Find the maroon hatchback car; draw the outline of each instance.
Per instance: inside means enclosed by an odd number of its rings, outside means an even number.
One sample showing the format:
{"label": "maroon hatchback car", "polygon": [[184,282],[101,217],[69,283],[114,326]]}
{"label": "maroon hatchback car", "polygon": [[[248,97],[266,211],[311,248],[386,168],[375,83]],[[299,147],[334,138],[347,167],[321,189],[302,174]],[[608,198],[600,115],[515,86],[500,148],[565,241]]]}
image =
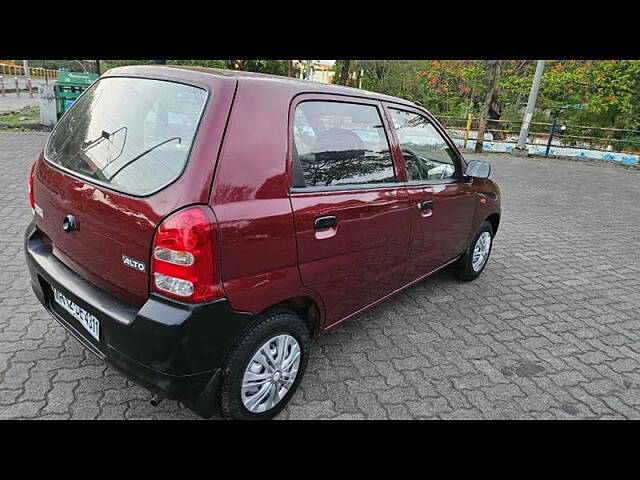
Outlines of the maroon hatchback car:
{"label": "maroon hatchback car", "polygon": [[164,66],[115,68],[104,75],[80,97],[60,121],[31,170],[28,194],[34,217],[25,234],[25,252],[35,294],[54,318],[88,349],[155,394],[154,403],[166,398],[180,401],[205,418],[219,411],[227,418],[270,418],[279,412],[292,397],[305,372],[312,337],[450,264],[461,280],[474,280],[486,265],[500,220],[500,192],[488,178],[490,167],[486,162],[466,162],[438,122],[422,106],[400,99],[349,88],[248,73]]}

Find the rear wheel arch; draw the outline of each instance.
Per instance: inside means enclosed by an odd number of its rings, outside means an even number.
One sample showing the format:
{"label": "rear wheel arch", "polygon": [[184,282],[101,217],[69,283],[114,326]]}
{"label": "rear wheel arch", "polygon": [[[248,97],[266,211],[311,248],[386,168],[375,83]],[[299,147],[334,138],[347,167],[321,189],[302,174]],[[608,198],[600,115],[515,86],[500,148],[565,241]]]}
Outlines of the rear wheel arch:
{"label": "rear wheel arch", "polygon": [[301,296],[292,297],[278,302],[252,314],[253,318],[245,327],[239,336],[240,337],[258,321],[264,316],[280,309],[286,309],[296,314],[307,328],[311,337],[315,337],[319,334],[322,323],[321,310],[316,300],[309,296],[299,295]]}
{"label": "rear wheel arch", "polygon": [[296,313],[306,325],[311,336],[316,337],[320,330],[321,320],[320,308],[313,298],[306,296],[297,296],[282,301],[264,310],[266,311],[276,308],[286,308]]}

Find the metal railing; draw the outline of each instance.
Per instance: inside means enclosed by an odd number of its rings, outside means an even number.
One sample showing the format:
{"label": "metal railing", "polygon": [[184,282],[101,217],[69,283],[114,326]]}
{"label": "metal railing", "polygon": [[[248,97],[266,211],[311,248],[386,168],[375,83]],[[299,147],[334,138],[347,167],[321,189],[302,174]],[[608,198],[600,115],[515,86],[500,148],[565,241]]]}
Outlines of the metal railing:
{"label": "metal railing", "polygon": [[[541,122],[531,122],[527,144],[540,145],[547,144],[551,147],[576,148],[605,151],[614,151],[629,154],[635,154],[640,153],[640,130],[636,130],[557,124],[552,133],[553,123]],[[486,134],[491,134],[494,141],[517,144],[522,120],[497,120],[487,119]],[[472,116],[461,117],[441,115],[437,117],[444,127],[452,133],[454,137],[464,138],[465,148],[472,131],[477,131],[479,119]],[[559,143],[552,143],[555,139]]]}
{"label": "metal railing", "polygon": [[25,75],[25,68],[21,65],[16,65],[0,63],[0,75],[7,76],[19,76],[31,78],[44,78],[51,79],[55,80],[57,75],[57,71],[52,69],[48,69],[35,67],[29,67],[28,75]]}

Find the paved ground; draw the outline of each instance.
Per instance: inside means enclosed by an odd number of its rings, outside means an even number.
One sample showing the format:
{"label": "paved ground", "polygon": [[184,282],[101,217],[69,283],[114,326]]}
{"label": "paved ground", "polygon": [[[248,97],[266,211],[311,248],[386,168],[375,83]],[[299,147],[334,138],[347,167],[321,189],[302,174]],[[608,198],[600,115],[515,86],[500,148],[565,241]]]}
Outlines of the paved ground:
{"label": "paved ground", "polygon": [[[315,343],[307,374],[295,398],[279,418],[392,418],[640,418],[640,173],[606,165],[483,155],[493,163],[493,176],[502,186],[504,215],[491,260],[481,278],[473,283],[458,283],[445,271],[327,333]],[[31,292],[22,253],[22,233],[29,216],[25,189],[29,167],[46,137],[43,133],[0,133],[0,262],[2,266],[0,308],[0,418],[196,418],[188,410],[168,400],[155,409],[147,403],[151,394],[129,382],[88,353],[44,312]]]}
{"label": "paved ground", "polygon": [[[32,86],[33,98],[30,98],[28,91],[26,88],[26,81],[24,77],[18,77],[21,93],[19,99],[16,95],[15,90],[15,82],[13,76],[4,75],[4,86],[6,90],[4,98],[0,94],[0,114],[7,112],[19,110],[27,106],[35,106],[39,105],[38,85],[45,85],[45,79],[32,78]],[[53,80],[49,80],[48,83],[52,84]]]}

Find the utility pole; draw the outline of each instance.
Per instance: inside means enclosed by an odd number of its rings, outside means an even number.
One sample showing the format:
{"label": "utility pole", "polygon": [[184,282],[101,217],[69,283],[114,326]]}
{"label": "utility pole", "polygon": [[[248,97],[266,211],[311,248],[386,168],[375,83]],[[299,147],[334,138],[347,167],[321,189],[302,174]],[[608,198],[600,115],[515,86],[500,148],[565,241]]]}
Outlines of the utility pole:
{"label": "utility pole", "polygon": [[534,113],[539,89],[544,68],[545,60],[538,60],[531,89],[529,96],[517,145],[512,151],[512,154],[520,156],[528,156],[528,151],[526,148],[526,141],[528,136],[530,124]]}
{"label": "utility pole", "polygon": [[33,98],[33,94],[31,84],[31,79],[29,65],[29,61],[27,60],[23,60],[24,73],[25,79],[25,83],[28,89],[30,98]]}
{"label": "utility pole", "polygon": [[310,80],[311,78],[311,74],[312,62],[311,60],[307,60],[306,75],[306,80]]}
{"label": "utility pole", "polygon": [[560,111],[557,111],[553,113],[553,119],[551,129],[548,140],[547,147],[546,145],[545,157],[549,157],[550,148],[551,148],[556,129],[557,121]]}

